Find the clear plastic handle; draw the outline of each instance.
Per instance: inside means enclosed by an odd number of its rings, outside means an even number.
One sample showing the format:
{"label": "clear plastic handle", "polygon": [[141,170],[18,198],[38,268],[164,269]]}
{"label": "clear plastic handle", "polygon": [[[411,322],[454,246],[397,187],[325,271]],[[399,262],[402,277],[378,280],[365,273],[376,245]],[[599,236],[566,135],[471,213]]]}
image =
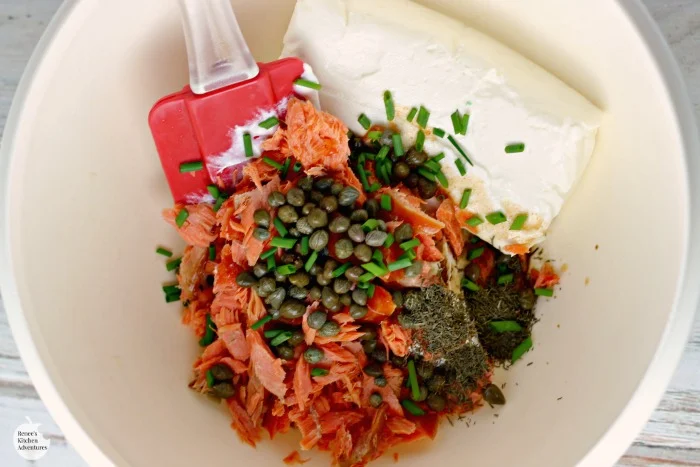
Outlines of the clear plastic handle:
{"label": "clear plastic handle", "polygon": [[202,94],[255,77],[258,73],[259,69],[242,35],[229,0],[180,0],[183,24],[187,48],[191,89],[196,94]]}

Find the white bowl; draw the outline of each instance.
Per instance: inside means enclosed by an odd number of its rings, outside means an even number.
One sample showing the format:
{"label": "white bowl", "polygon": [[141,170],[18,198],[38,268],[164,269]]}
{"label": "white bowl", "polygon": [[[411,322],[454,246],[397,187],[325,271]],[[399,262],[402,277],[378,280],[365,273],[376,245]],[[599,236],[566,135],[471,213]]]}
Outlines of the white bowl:
{"label": "white bowl", "polygon": [[[171,202],[146,122],[148,110],[158,97],[178,89],[187,81],[187,63],[176,3],[170,0],[83,1],[66,3],[43,38],[19,90],[5,133],[1,171],[5,195],[2,216],[2,293],[19,349],[39,392],[72,443],[93,465],[220,465],[244,458],[250,465],[275,465],[294,448],[297,435],[261,444],[256,451],[240,443],[229,427],[228,415],[186,387],[198,344],[179,322],[178,306],[164,304],[159,284],[172,278],[154,252],[156,244],[181,245],[160,217],[160,210]],[[700,278],[700,148],[684,87],[670,53],[646,11],[634,0],[496,2],[489,0],[425,0],[434,7],[462,19],[513,47],[572,85],[606,111],[596,152],[585,177],[554,226],[546,246],[549,255],[568,266],[561,292],[540,304],[534,351],[509,372],[496,374],[510,400],[496,418],[490,408],[471,416],[471,425],[444,426],[433,443],[417,443],[401,451],[404,465],[554,466],[611,464],[622,454],[659,400],[682,352],[697,301]],[[293,4],[290,0],[233,1],[253,52],[263,61],[276,57]],[[327,465],[329,458],[315,454],[313,465]],[[389,456],[376,465],[394,464]]]}

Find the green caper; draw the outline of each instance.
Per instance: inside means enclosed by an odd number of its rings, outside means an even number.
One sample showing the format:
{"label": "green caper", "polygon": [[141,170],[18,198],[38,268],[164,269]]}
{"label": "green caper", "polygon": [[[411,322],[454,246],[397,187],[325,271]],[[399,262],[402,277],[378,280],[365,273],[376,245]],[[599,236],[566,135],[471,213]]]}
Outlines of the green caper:
{"label": "green caper", "polygon": [[410,173],[403,182],[405,186],[411,189],[415,189],[418,185],[418,183],[420,178],[418,174],[414,173]]}
{"label": "green caper", "polygon": [[364,209],[358,209],[356,210],[355,210],[351,213],[350,218],[351,222],[356,223],[363,223],[369,219],[368,214],[366,210]]}
{"label": "green caper", "polygon": [[227,382],[219,382],[221,383],[214,384],[211,388],[211,392],[213,395],[222,399],[227,399],[233,397],[235,394],[235,388],[231,383]]}
{"label": "green caper", "polygon": [[321,299],[323,304],[326,308],[330,308],[339,302],[339,297],[331,288],[326,286],[322,290],[322,297]]}
{"label": "green caper", "polygon": [[534,306],[536,301],[536,297],[532,289],[527,288],[520,293],[519,302],[521,307],[526,310],[531,310]]}
{"label": "green caper", "polygon": [[439,374],[434,374],[427,382],[427,387],[430,392],[436,393],[440,392],[444,388],[446,381],[444,376]]}
{"label": "green caper", "polygon": [[410,173],[410,167],[404,162],[400,162],[395,164],[393,168],[393,175],[396,180],[402,180],[406,178]]}
{"label": "green caper", "polygon": [[270,238],[270,233],[268,229],[261,227],[256,227],[253,232],[253,237],[256,239],[260,241],[264,241]]}
{"label": "green caper", "polygon": [[289,276],[289,282],[293,285],[299,287],[306,287],[310,282],[310,277],[305,271],[301,270],[294,273]]}
{"label": "green caper", "polygon": [[345,294],[340,295],[340,303],[344,306],[349,306],[352,304],[352,300],[349,292],[343,293]]}
{"label": "green caper", "polygon": [[370,199],[365,202],[364,209],[367,211],[369,218],[374,218],[376,217],[379,210],[379,203],[374,199]]}
{"label": "green caper", "polygon": [[290,345],[284,344],[279,346],[276,349],[277,354],[281,359],[289,361],[289,360],[293,360],[294,358],[295,353],[293,348]]}
{"label": "green caper", "polygon": [[349,227],[348,231],[348,235],[352,241],[356,243],[360,243],[364,242],[366,236],[361,224],[354,224]]}
{"label": "green caper", "polygon": [[362,289],[358,288],[356,288],[352,293],[352,298],[353,300],[356,304],[364,307],[367,304],[368,298],[366,291]]}
{"label": "green caper", "polygon": [[233,379],[234,373],[228,365],[221,363],[212,366],[210,369],[212,375],[216,381],[225,381]]}
{"label": "green caper", "polygon": [[326,212],[318,208],[314,208],[307,217],[309,223],[314,229],[326,226],[328,223],[328,216]]}
{"label": "green caper", "polygon": [[284,205],[286,201],[285,197],[282,193],[278,191],[273,191],[268,197],[268,204],[272,207],[279,207]]}
{"label": "green caper", "polygon": [[415,261],[415,262],[405,269],[404,272],[405,277],[409,278],[418,276],[422,273],[423,263],[420,261]]}
{"label": "green caper", "polygon": [[418,192],[419,196],[423,199],[429,199],[436,195],[437,189],[437,184],[434,182],[427,179],[423,177],[419,177],[418,184]]}
{"label": "green caper", "polygon": [[322,270],[322,265],[321,267],[318,263],[314,263],[311,267],[309,271],[309,272],[311,275],[315,275],[319,274]]}
{"label": "green caper", "polygon": [[332,259],[328,259],[325,263],[323,269],[323,275],[331,280],[333,272],[339,265],[336,261]]}
{"label": "green caper", "polygon": [[505,397],[499,387],[494,384],[489,384],[485,389],[483,393],[484,400],[488,403],[492,405],[505,405],[506,401]]}
{"label": "green caper", "polygon": [[395,291],[392,293],[392,297],[394,304],[398,307],[403,307],[404,301],[403,295],[401,291]]}
{"label": "green caper", "polygon": [[281,317],[288,319],[294,319],[302,317],[306,310],[304,304],[296,300],[287,300],[280,306]]}
{"label": "green caper", "polygon": [[387,238],[387,233],[379,230],[373,230],[366,235],[365,240],[366,244],[372,247],[379,247],[383,245]]}
{"label": "green caper", "polygon": [[377,230],[379,230],[383,232],[386,232],[387,230],[387,225],[385,221],[381,219],[378,219],[377,222]]}
{"label": "green caper", "polygon": [[254,212],[254,221],[259,227],[269,228],[271,219],[270,215],[267,210],[263,209],[259,209]]}
{"label": "green caper", "polygon": [[350,219],[342,215],[335,218],[330,222],[329,226],[329,230],[334,233],[342,233],[347,232],[350,226]]}
{"label": "green caper", "polygon": [[286,197],[287,203],[293,206],[298,207],[302,207],[305,202],[305,196],[304,191],[299,188],[295,187],[290,189],[287,193]]}
{"label": "green caper", "polygon": [[381,365],[375,362],[374,362],[367,365],[363,368],[364,373],[368,375],[369,376],[374,377],[383,376],[384,373]]}
{"label": "green caper", "polygon": [[380,387],[384,387],[387,385],[387,381],[385,377],[382,375],[374,378],[374,384]]}
{"label": "green caper", "polygon": [[416,370],[419,376],[425,380],[426,380],[432,377],[434,372],[434,366],[428,362],[424,361],[420,361],[416,366]]}
{"label": "green caper", "polygon": [[317,179],[314,184],[315,188],[320,191],[324,192],[329,191],[333,183],[333,179],[331,178],[325,177],[323,178]]}
{"label": "green caper", "polygon": [[414,147],[407,152],[405,159],[405,163],[411,168],[418,168],[427,161],[427,155],[425,152],[416,150]]}
{"label": "green caper", "polygon": [[294,286],[289,288],[289,296],[292,298],[299,300],[304,300],[306,299],[308,295],[308,291],[304,288],[302,287]]}
{"label": "green caper", "polygon": [[334,280],[333,285],[333,291],[337,294],[345,294],[350,290],[351,286],[351,282],[343,277],[339,277]]}
{"label": "green caper", "polygon": [[342,260],[349,258],[353,253],[353,244],[351,240],[346,238],[342,238],[336,242],[334,246],[335,252],[336,257]]}
{"label": "green caper", "polygon": [[307,323],[309,327],[316,330],[320,329],[327,320],[327,315],[325,312],[316,310],[309,315],[307,319]]}
{"label": "green caper", "polygon": [[308,221],[308,217],[302,217],[298,219],[296,223],[296,227],[301,234],[304,235],[309,235],[313,233],[314,229],[310,224]]}
{"label": "green caper", "polygon": [[427,403],[430,408],[436,412],[440,412],[444,410],[446,405],[446,398],[438,394],[430,394],[427,398]]}
{"label": "green caper", "polygon": [[337,195],[341,192],[344,187],[343,183],[335,182],[331,185],[331,187],[330,191],[332,195]]}
{"label": "green caper", "polygon": [[377,332],[375,328],[370,326],[363,326],[359,331],[364,333],[360,338],[361,341],[370,340],[376,340],[377,338]]}
{"label": "green caper", "polygon": [[297,330],[292,333],[292,335],[288,341],[289,345],[294,346],[294,347],[304,342],[304,335],[302,331]]}
{"label": "green caper", "polygon": [[331,282],[331,278],[324,275],[322,271],[321,273],[317,274],[316,278],[316,282],[321,286],[326,286],[330,284]]}
{"label": "green caper", "polygon": [[321,296],[321,291],[320,287],[316,286],[313,286],[309,291],[309,298],[312,300],[320,300]]}
{"label": "green caper", "polygon": [[328,195],[323,198],[319,203],[319,207],[328,213],[335,212],[338,208],[338,201],[336,197],[332,195]]}
{"label": "green caper", "polygon": [[358,198],[360,193],[355,187],[345,186],[338,195],[338,204],[342,206],[349,206],[353,205]]}
{"label": "green caper", "polygon": [[284,205],[278,209],[277,216],[283,223],[288,224],[296,222],[300,218],[296,210],[293,206],[288,205]]}
{"label": "green caper", "polygon": [[288,236],[290,237],[297,238],[301,237],[301,233],[299,231],[296,227],[297,226],[293,226],[289,228],[288,232]]}
{"label": "green caper", "polygon": [[333,321],[326,321],[318,331],[318,334],[322,337],[334,337],[340,333],[340,326],[337,322]]}
{"label": "green caper", "polygon": [[313,364],[319,363],[323,360],[324,356],[324,352],[322,349],[315,347],[309,347],[304,353],[304,358],[308,363]]}
{"label": "green caper", "polygon": [[479,282],[481,278],[481,269],[479,265],[475,262],[471,262],[465,267],[464,272],[464,277],[475,283]]}
{"label": "green caper", "polygon": [[269,296],[273,292],[275,291],[276,287],[276,282],[273,278],[269,277],[262,277],[258,283],[257,288],[257,292],[259,296],[264,298]]}
{"label": "green caper", "polygon": [[270,309],[268,312],[268,313],[273,320],[279,320],[281,316],[279,309]]}
{"label": "green caper", "polygon": [[303,190],[304,191],[308,191],[312,190],[313,186],[313,180],[311,177],[307,176],[308,177],[303,177],[298,181],[297,186]]}
{"label": "green caper", "polygon": [[307,216],[311,211],[312,209],[316,207],[317,206],[313,203],[306,203],[302,208],[302,214],[303,216]]}
{"label": "green caper", "polygon": [[369,355],[375,350],[377,345],[377,341],[375,340],[365,340],[367,341],[363,341],[362,345],[364,352],[368,355]]}
{"label": "green caper", "polygon": [[394,233],[395,241],[398,243],[402,243],[408,241],[412,239],[414,234],[413,229],[410,223],[403,222],[398,228],[397,227]]}
{"label": "green caper", "polygon": [[257,263],[256,264],[253,269],[253,274],[257,277],[259,278],[264,276],[268,271],[267,263],[265,262],[261,261]]}
{"label": "green caper", "polygon": [[381,406],[383,402],[383,398],[382,398],[381,394],[380,394],[376,392],[371,394],[369,398],[369,402],[372,407],[377,408]]}
{"label": "green caper", "polygon": [[417,402],[425,401],[429,394],[427,389],[424,385],[420,385],[419,390],[419,394],[416,398],[412,391],[411,394],[411,399]]}
{"label": "green caper", "polygon": [[314,190],[310,192],[310,198],[312,202],[318,204],[323,198],[324,194],[316,190]]}
{"label": "green caper", "polygon": [[365,317],[367,315],[368,311],[367,307],[356,304],[351,304],[349,313],[352,318],[358,320],[356,319],[361,319]]}
{"label": "green caper", "polygon": [[247,288],[252,286],[256,284],[257,282],[256,278],[251,274],[247,272],[241,272],[236,278],[236,282],[239,286]]}
{"label": "green caper", "polygon": [[357,282],[361,276],[365,273],[364,269],[358,266],[354,266],[350,268],[345,272],[345,277],[349,280],[353,282]]}
{"label": "green caper", "polygon": [[338,301],[331,305],[328,309],[330,312],[334,313],[338,312],[342,310],[344,306],[340,300],[340,296],[338,300]]}
{"label": "green caper", "polygon": [[401,357],[392,354],[391,359],[391,363],[395,366],[401,368],[405,367],[407,365],[408,361],[408,356]]}
{"label": "green caper", "polygon": [[327,231],[323,230],[316,230],[310,237],[309,242],[309,246],[312,250],[316,251],[320,251],[324,249],[327,245],[329,240],[329,235]]}
{"label": "green caper", "polygon": [[387,351],[385,347],[383,346],[378,345],[376,349],[372,352],[372,358],[376,361],[380,363],[382,363],[386,362],[387,358]]}
{"label": "green caper", "polygon": [[372,257],[372,250],[368,245],[364,244],[357,244],[354,249],[354,254],[356,258],[364,263],[370,261]]}
{"label": "green caper", "polygon": [[289,253],[284,253],[281,258],[282,263],[287,264],[293,264],[296,258],[296,257],[293,253],[287,252]]}

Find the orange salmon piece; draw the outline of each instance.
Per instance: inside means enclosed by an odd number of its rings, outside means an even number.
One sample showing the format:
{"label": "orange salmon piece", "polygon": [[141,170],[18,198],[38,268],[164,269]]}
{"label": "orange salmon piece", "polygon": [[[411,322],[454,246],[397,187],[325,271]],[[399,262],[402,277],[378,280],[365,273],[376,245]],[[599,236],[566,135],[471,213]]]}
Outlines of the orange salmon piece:
{"label": "orange salmon piece", "polygon": [[219,328],[217,332],[220,340],[224,342],[226,347],[233,358],[242,361],[248,360],[249,356],[249,350],[241,323],[233,323]]}
{"label": "orange salmon piece", "polygon": [[[204,247],[208,247],[217,237],[217,233],[213,230],[216,223],[216,216],[211,206],[204,203],[193,205],[177,205],[171,209],[165,209],[162,214],[166,222],[175,227],[183,240],[190,245]],[[176,218],[182,208],[188,212],[188,216],[181,228],[176,226]]]}
{"label": "orange salmon piece", "polygon": [[227,404],[232,417],[232,427],[237,433],[240,439],[254,448],[261,439],[261,435],[259,431],[252,422],[250,417],[244,408],[237,402],[235,398],[227,399]]}
{"label": "orange salmon piece", "polygon": [[381,333],[390,350],[399,357],[403,357],[409,354],[410,336],[402,327],[397,324],[390,324],[387,319],[381,322]]}
{"label": "orange salmon piece", "polygon": [[280,359],[275,358],[265,342],[257,331],[248,330],[246,338],[249,347],[251,364],[254,372],[260,380],[264,388],[282,400],[286,394],[287,388],[284,382],[286,374]]}
{"label": "orange salmon piece", "polygon": [[367,315],[361,320],[378,324],[385,319],[393,314],[396,308],[391,295],[386,289],[380,286],[375,286],[375,291],[373,297],[369,299],[367,303],[368,311]]}
{"label": "orange salmon piece", "polygon": [[392,215],[412,225],[415,232],[431,236],[436,234],[442,230],[445,226],[442,222],[429,216],[420,209],[421,201],[413,195],[397,189],[385,187],[378,191],[379,194],[388,194],[392,199]]}
{"label": "orange salmon piece", "polygon": [[462,225],[459,221],[456,215],[457,206],[452,201],[449,197],[443,200],[436,212],[436,218],[444,224],[444,232],[451,247],[455,255],[458,256],[462,253],[464,246],[464,241],[461,229]]}

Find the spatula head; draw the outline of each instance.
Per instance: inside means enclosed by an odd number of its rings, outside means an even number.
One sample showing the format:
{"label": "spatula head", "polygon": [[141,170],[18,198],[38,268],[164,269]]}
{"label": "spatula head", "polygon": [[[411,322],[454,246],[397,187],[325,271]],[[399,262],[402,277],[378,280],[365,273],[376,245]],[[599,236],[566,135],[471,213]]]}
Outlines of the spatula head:
{"label": "spatula head", "polygon": [[[160,159],[175,203],[195,203],[207,198],[207,185],[217,182],[225,185],[230,182],[234,166],[221,168],[221,156],[234,147],[234,128],[251,123],[262,111],[273,109],[284,99],[293,94],[294,81],[303,74],[303,62],[296,58],[285,58],[271,63],[259,64],[260,72],[255,78],[203,95],[194,95],[188,86],[179,92],[165,97],[157,102],[149,114],[149,123]],[[203,170],[182,173],[180,167],[184,163],[197,161],[203,162]]]}

